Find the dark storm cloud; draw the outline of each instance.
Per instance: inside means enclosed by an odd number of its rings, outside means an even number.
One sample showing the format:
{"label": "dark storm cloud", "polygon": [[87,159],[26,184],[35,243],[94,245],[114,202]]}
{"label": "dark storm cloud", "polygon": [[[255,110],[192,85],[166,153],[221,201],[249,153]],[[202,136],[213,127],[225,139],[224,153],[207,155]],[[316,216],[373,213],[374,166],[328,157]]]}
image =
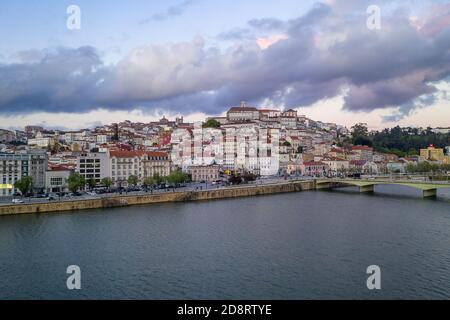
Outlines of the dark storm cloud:
{"label": "dark storm cloud", "polygon": [[[83,112],[97,108],[153,110],[159,108],[183,113],[202,112],[217,114],[244,99],[255,104],[266,101],[287,107],[309,106],[323,99],[344,95],[344,108],[351,111],[369,112],[375,109],[397,107],[398,111],[391,119],[398,119],[416,109],[432,104],[438,91],[436,84],[441,81],[448,81],[450,74],[450,30],[443,15],[450,13],[435,8],[424,16],[419,26],[413,24],[405,10],[383,17],[382,31],[367,30],[365,10],[347,13],[352,6],[361,7],[361,3],[348,0],[335,5],[317,4],[303,16],[285,22],[270,18],[250,21],[247,28],[231,30],[229,38],[242,39],[226,50],[208,47],[202,40],[164,45],[155,45],[135,49],[114,66],[105,66],[96,50],[90,47],[49,51],[21,53],[19,62],[0,66],[0,112],[8,114],[38,111],[65,112]],[[260,48],[255,41],[257,32],[259,40],[267,46]],[[433,25],[433,11],[438,13],[437,25]],[[428,26],[426,31],[420,25]]]}

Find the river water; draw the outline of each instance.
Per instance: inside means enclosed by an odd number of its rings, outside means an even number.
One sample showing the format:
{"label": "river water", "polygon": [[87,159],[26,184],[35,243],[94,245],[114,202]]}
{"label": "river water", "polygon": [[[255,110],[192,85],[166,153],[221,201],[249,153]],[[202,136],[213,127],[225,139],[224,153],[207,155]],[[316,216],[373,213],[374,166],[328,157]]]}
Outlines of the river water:
{"label": "river water", "polygon": [[[108,209],[58,214],[0,217],[0,299],[254,299],[450,299],[450,191],[440,191],[438,200],[421,200],[420,192],[397,186],[377,186],[375,195],[360,195],[353,189],[334,191],[315,191],[249,198],[201,202],[165,204],[127,208]],[[69,291],[66,286],[66,269],[70,264],[81,267],[81,290]],[[381,290],[369,291],[366,285],[366,268],[372,264],[381,267]]]}

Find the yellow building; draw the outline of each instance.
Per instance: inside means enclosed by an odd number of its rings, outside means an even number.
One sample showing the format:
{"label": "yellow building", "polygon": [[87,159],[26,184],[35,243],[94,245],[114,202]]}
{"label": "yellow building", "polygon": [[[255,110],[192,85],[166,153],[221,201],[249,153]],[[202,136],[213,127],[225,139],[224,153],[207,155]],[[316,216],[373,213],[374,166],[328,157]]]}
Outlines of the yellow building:
{"label": "yellow building", "polygon": [[420,152],[420,156],[427,160],[438,161],[443,161],[445,160],[444,149],[440,148],[436,148],[432,145],[431,145],[426,149],[421,149]]}
{"label": "yellow building", "polygon": [[444,162],[443,160],[444,164],[450,164],[450,155],[444,157]]}

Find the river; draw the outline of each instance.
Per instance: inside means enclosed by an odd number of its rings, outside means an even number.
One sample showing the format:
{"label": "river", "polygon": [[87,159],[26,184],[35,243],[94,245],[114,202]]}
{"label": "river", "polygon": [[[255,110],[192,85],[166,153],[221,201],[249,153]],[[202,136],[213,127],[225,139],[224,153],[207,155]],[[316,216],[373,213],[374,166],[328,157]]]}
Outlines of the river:
{"label": "river", "polygon": [[[439,200],[422,200],[419,191],[397,186],[379,186],[374,195],[359,194],[352,188],[336,191],[315,191],[228,200],[167,204],[55,214],[12,216],[0,217],[0,299],[423,299],[450,299],[450,190],[439,191]],[[66,269],[70,264],[81,267],[81,290],[69,291],[66,286]],[[372,264],[381,267],[381,290],[369,291],[366,285],[366,268]]]}

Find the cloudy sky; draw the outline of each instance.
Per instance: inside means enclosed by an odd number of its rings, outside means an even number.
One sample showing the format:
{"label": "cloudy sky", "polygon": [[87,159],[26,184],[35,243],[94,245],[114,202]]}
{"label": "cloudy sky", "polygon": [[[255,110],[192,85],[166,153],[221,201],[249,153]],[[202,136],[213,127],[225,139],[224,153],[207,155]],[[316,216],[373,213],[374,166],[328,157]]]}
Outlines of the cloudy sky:
{"label": "cloudy sky", "polygon": [[[200,120],[209,115],[221,115],[231,106],[244,100],[257,107],[294,108],[316,120],[335,122],[349,126],[357,122],[366,122],[373,129],[395,126],[450,126],[450,5],[448,1],[380,0],[325,0],[321,1],[293,0],[164,0],[59,0],[13,0],[0,3],[0,128],[19,128],[29,124],[40,124],[50,128],[83,128],[122,120],[149,121],[165,116],[183,115],[189,120]],[[77,5],[81,10],[81,30],[67,29],[68,5]],[[367,27],[369,5],[377,5],[381,10],[381,29],[373,30]]]}

